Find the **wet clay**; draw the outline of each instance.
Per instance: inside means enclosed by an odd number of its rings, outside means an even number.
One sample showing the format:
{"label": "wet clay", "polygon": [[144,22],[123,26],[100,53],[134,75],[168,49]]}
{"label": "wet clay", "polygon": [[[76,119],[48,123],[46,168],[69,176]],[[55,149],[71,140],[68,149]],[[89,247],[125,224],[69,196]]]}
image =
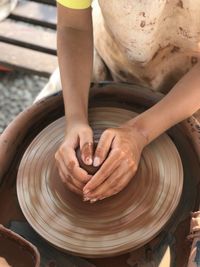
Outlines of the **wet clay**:
{"label": "wet clay", "polygon": [[[76,154],[80,167],[87,171],[88,174],[93,175],[99,170],[102,164],[100,166],[96,167],[92,165],[86,165],[83,161],[81,157],[80,149],[79,147],[76,151]],[[96,142],[94,143],[93,152],[93,156],[98,143]],[[94,140],[96,141],[98,140]]]}
{"label": "wet clay", "polygon": [[30,243],[11,231],[1,226],[0,229],[0,257],[3,257],[11,267],[39,267],[39,255],[35,248],[30,244]]}

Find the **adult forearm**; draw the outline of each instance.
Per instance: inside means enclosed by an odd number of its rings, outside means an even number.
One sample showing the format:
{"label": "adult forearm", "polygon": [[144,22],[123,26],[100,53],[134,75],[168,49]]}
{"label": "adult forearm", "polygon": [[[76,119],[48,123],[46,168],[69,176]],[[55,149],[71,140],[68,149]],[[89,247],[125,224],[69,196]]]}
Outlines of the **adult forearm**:
{"label": "adult forearm", "polygon": [[174,125],[187,118],[197,111],[200,107],[200,65],[197,65],[181,79],[163,99],[158,103],[151,108],[140,115],[135,119],[131,120],[129,123],[134,127],[135,127],[145,136],[147,143],[149,143],[161,134]]}
{"label": "adult forearm", "polygon": [[70,122],[76,120],[87,122],[88,99],[88,95],[90,84],[92,72],[93,52],[93,44],[92,31],[90,30],[86,31],[58,25],[57,32],[58,57],[61,76],[61,80],[63,89],[63,93],[65,106],[65,112],[67,121]]}

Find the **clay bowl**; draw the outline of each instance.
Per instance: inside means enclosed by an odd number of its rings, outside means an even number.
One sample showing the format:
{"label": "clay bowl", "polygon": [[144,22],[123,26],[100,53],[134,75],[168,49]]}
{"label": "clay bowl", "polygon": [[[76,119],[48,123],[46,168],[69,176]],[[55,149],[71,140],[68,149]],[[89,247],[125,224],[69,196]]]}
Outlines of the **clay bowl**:
{"label": "clay bowl", "polygon": [[[92,258],[118,255],[143,246],[151,240],[161,231],[173,214],[179,202],[182,190],[183,182],[183,171],[182,164],[177,149],[169,137],[165,134],[161,136],[144,149],[138,172],[127,187],[121,192],[114,196],[94,204],[83,202],[81,197],[69,191],[60,180],[56,166],[54,156],[64,137],[65,121],[63,117],[52,123],[39,133],[29,146],[22,159],[19,169],[17,180],[17,189],[18,199],[22,210],[27,220],[38,233],[49,242],[61,250],[68,251],[74,254]],[[94,107],[89,109],[89,118],[91,127],[93,128],[95,141],[98,142],[100,136],[103,130],[109,127],[116,127],[137,115],[134,112],[126,109],[113,107]]]}
{"label": "clay bowl", "polygon": [[0,225],[0,257],[4,258],[8,263],[10,266],[17,267],[39,267],[40,265],[40,257],[37,249],[29,242],[20,236]]}

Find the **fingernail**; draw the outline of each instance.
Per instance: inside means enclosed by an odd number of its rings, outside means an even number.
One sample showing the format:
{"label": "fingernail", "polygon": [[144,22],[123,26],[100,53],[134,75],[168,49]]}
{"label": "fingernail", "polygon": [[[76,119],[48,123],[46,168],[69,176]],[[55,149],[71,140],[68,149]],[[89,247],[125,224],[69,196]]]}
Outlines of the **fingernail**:
{"label": "fingernail", "polygon": [[93,165],[94,167],[98,167],[100,164],[100,158],[99,157],[95,157],[94,160]]}
{"label": "fingernail", "polygon": [[93,161],[92,163],[92,158],[88,157],[87,157],[85,161],[86,161],[86,164],[91,165],[92,165]]}
{"label": "fingernail", "polygon": [[91,200],[87,197],[84,197],[83,200],[84,201],[88,201]]}
{"label": "fingernail", "polygon": [[92,199],[91,198],[90,203],[94,203],[99,199],[94,198],[96,199]]}
{"label": "fingernail", "polygon": [[85,191],[84,189],[84,194],[86,195],[90,192],[87,188]]}

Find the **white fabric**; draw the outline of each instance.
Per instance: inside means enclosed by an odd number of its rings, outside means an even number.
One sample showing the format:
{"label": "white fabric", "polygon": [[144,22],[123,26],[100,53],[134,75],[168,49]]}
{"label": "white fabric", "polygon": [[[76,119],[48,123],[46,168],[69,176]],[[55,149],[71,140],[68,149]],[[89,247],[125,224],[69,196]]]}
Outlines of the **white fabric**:
{"label": "white fabric", "polygon": [[9,15],[16,6],[17,4],[17,0],[0,0],[0,21],[1,21],[7,17],[8,15],[9,17]]}
{"label": "white fabric", "polygon": [[[113,77],[117,81],[134,82],[151,88],[154,90],[165,92],[169,91],[178,80],[199,60],[200,46],[200,5],[199,0],[175,0],[171,1],[167,0],[124,0],[120,1],[112,0],[96,0],[93,4],[94,44],[98,54],[111,72]],[[107,76],[102,73],[107,70],[102,68],[98,72],[94,67],[94,72],[95,82]],[[98,73],[102,75],[97,76]]]}

